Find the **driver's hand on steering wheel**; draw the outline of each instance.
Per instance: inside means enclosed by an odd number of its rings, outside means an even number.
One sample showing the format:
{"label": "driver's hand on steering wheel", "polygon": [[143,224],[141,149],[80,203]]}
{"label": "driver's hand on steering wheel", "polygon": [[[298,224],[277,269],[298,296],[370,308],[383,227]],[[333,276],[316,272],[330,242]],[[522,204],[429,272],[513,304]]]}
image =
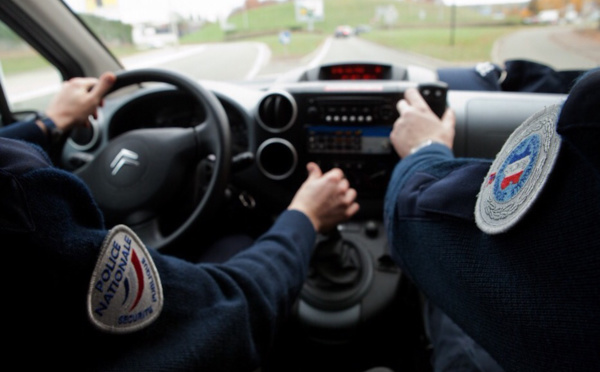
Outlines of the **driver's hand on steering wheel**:
{"label": "driver's hand on steering wheel", "polygon": [[[45,114],[53,121],[57,128],[66,131],[77,125],[89,125],[89,116],[97,117],[97,108],[102,105],[104,95],[108,92],[116,80],[116,76],[111,72],[106,72],[98,78],[86,77],[76,77],[64,82],[59,91],[54,97],[46,109]],[[45,127],[40,126],[45,132]]]}
{"label": "driver's hand on steering wheel", "polygon": [[336,226],[337,224],[346,220],[353,216],[359,209],[359,205],[356,201],[357,194],[355,189],[351,188],[348,181],[341,170],[337,168],[331,170],[324,174],[316,163],[311,162],[307,164],[308,176],[306,180],[296,193],[288,208],[298,210],[304,213],[311,221],[316,231],[323,233],[327,232]]}

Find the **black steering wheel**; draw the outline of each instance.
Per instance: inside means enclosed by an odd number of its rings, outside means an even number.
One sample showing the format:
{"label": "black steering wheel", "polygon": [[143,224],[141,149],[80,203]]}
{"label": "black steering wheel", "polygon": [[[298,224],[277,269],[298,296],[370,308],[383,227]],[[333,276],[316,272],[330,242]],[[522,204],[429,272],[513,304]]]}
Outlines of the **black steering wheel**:
{"label": "black steering wheel", "polygon": [[[110,225],[122,223],[131,227],[147,245],[160,250],[181,236],[200,218],[207,215],[224,194],[231,167],[231,142],[229,124],[225,111],[215,96],[196,82],[185,76],[171,71],[155,69],[141,69],[117,73],[117,80],[109,93],[130,85],[151,82],[167,83],[190,95],[194,102],[204,108],[205,120],[191,128],[160,128],[131,130],[108,141],[93,160],[75,172],[88,186]],[[161,232],[160,211],[180,191],[186,175],[203,160],[210,158],[211,168],[204,192],[191,212],[179,226],[166,233]]]}

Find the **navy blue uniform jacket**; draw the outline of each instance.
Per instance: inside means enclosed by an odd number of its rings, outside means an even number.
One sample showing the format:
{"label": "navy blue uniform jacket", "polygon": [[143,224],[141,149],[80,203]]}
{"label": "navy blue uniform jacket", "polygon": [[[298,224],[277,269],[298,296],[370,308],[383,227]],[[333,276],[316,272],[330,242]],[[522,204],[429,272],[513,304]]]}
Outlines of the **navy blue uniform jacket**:
{"label": "navy blue uniform jacket", "polygon": [[461,328],[481,345],[508,371],[598,371],[600,367],[600,230],[598,226],[600,185],[596,166],[587,161],[565,140],[562,151],[548,182],[535,205],[509,233],[487,235],[478,229],[474,221],[475,199],[492,161],[455,158],[450,150],[442,145],[434,144],[402,159],[395,168],[386,196],[385,221],[394,259],[432,302],[452,318]]}
{"label": "navy blue uniform jacket", "polygon": [[253,246],[223,264],[194,264],[149,249],[157,268],[164,289],[164,308],[156,321],[146,328],[130,334],[112,334],[101,332],[92,326],[86,317],[86,294],[99,249],[107,233],[102,216],[86,186],[72,174],[53,167],[42,150],[24,142],[0,138],[0,239],[5,256],[4,261],[12,270],[3,270],[4,283],[9,289],[4,301],[5,319],[10,324],[5,335],[11,347],[6,359],[25,367],[59,368],[64,370],[215,371],[250,371],[256,368],[273,340],[277,325],[289,310],[304,281],[316,236],[313,226],[305,215],[297,211],[285,211],[269,231],[257,240]]}

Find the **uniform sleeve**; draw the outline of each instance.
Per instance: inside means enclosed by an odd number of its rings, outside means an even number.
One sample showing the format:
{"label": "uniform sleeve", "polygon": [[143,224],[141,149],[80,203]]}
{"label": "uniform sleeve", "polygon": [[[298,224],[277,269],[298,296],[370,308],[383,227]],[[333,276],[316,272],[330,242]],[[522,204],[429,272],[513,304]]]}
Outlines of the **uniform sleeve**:
{"label": "uniform sleeve", "polygon": [[406,248],[419,249],[414,247],[406,247],[406,241],[413,241],[414,234],[421,234],[419,230],[407,230],[406,226],[421,226],[402,224],[408,221],[439,221],[451,220],[474,225],[474,210],[477,194],[490,166],[490,161],[478,159],[454,158],[451,150],[440,144],[434,144],[402,159],[396,167],[390,181],[386,194],[384,210],[384,221],[393,256],[397,264],[408,273],[415,269],[408,266],[405,258]]}
{"label": "uniform sleeve", "polygon": [[[125,369],[165,365],[187,369],[191,366],[212,371],[225,371],[242,370],[249,366],[258,367],[272,344],[279,326],[286,318],[304,282],[316,236],[313,226],[305,215],[297,211],[287,211],[282,214],[269,231],[259,238],[254,245],[222,264],[191,264],[163,255],[155,254],[154,258],[161,277],[165,295],[165,305],[160,317],[148,332],[142,332],[138,335],[146,347],[140,350],[140,358],[120,360],[117,364]],[[147,339],[148,335],[157,336],[151,342]]]}
{"label": "uniform sleeve", "polygon": [[384,220],[388,231],[393,231],[396,223],[399,219],[438,219],[443,216],[451,216],[472,221],[476,196],[491,164],[489,160],[475,159],[456,159],[449,148],[440,144],[432,144],[412,155],[407,156],[396,165],[389,183],[385,198],[384,209]]}
{"label": "uniform sleeve", "polygon": [[[86,305],[89,285],[103,241],[107,235],[102,216],[89,191],[77,177],[35,159],[40,152],[33,147],[20,141],[12,141],[20,152],[18,157],[31,160],[18,167],[12,165],[3,169],[9,181],[18,186],[19,200],[12,201],[22,212],[19,217],[27,222],[21,230],[0,231],[0,240],[10,243],[5,256],[9,262],[26,264],[27,275],[11,288],[21,317],[28,319],[27,324],[17,328],[18,333],[36,332],[35,340],[23,340],[22,344],[40,351],[39,363],[76,367],[78,360],[85,360],[90,370],[146,370],[186,370],[227,371],[256,369],[274,341],[279,327],[289,313],[304,283],[317,234],[309,219],[299,211],[285,211],[269,230],[250,247],[223,264],[189,262],[148,247],[161,280],[164,296],[164,304],[159,317],[145,328],[128,334],[107,333],[94,327],[87,317]],[[78,358],[65,358],[63,350],[68,350]],[[194,249],[194,241],[186,241],[190,246],[185,249]],[[57,334],[61,334],[61,343],[54,341]],[[14,221],[14,215],[5,214]]]}
{"label": "uniform sleeve", "polygon": [[398,206],[397,200],[400,192],[415,173],[430,166],[430,164],[449,160],[454,158],[452,152],[447,146],[435,143],[420,150],[416,153],[408,156],[401,160],[396,166],[392,174],[385,197],[384,210],[384,218],[388,228],[393,226],[393,222],[395,211]]}
{"label": "uniform sleeve", "polygon": [[13,139],[22,140],[46,147],[48,144],[48,138],[37,125],[34,120],[25,121],[17,122],[0,128],[0,137],[8,138]]}

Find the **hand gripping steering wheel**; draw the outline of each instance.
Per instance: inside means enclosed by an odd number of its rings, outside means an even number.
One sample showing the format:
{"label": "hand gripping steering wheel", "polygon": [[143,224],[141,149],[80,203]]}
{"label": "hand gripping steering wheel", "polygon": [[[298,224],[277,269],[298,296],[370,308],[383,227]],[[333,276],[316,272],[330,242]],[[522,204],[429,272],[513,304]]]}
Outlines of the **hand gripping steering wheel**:
{"label": "hand gripping steering wheel", "polygon": [[[200,218],[207,215],[211,208],[217,205],[224,193],[231,167],[231,141],[228,119],[222,106],[213,94],[189,78],[175,72],[156,69],[140,69],[117,73],[117,80],[109,93],[131,85],[146,82],[167,83],[190,95],[195,103],[202,106],[206,114],[203,121],[191,128],[161,128],[132,130],[110,140],[90,163],[75,172],[88,186],[106,218],[112,224],[121,223],[129,225],[147,245],[157,249],[163,248],[181,236]],[[213,169],[206,184],[206,189],[185,221],[172,231],[165,234],[161,232],[161,209],[180,191],[185,174],[210,155],[214,155]]]}

